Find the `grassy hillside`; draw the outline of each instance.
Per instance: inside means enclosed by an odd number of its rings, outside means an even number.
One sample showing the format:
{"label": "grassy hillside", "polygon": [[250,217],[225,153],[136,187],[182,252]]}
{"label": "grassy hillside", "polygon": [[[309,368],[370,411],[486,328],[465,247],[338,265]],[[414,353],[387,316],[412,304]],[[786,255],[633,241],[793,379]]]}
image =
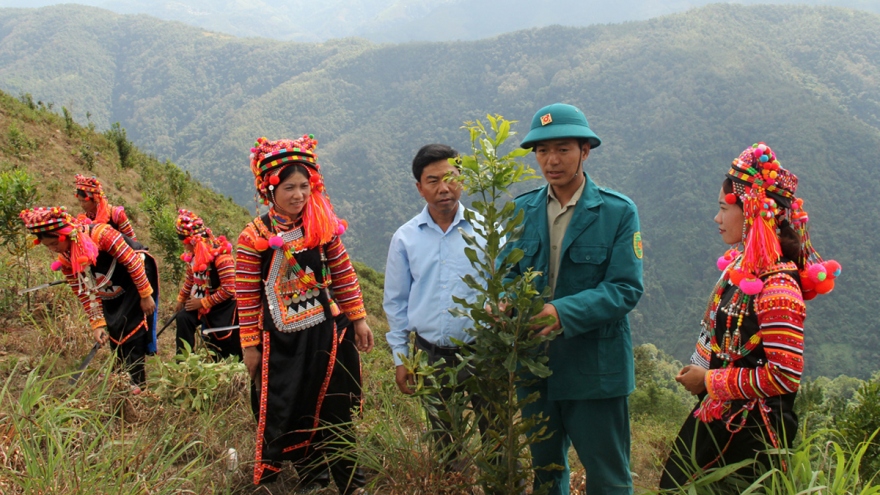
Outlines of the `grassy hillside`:
{"label": "grassy hillside", "polygon": [[712,225],[718,184],[727,164],[747,145],[765,139],[779,154],[781,162],[800,176],[817,248],[843,263],[844,275],[834,295],[811,302],[807,328],[807,368],[810,374],[867,376],[880,358],[880,330],[869,312],[880,286],[880,278],[871,267],[880,246],[880,219],[856,213],[880,193],[877,153],[880,143],[880,15],[833,8],[716,5],[649,21],[577,29],[556,27],[518,32],[476,42],[376,45],[354,39],[308,44],[231,38],[145,17],[121,16],[79,6],[0,11],[0,88],[72,107],[75,116],[87,113],[100,129],[120,121],[132,140],[163,159],[169,158],[242,205],[251,204],[252,190],[246,163],[249,146],[258,135],[276,138],[314,132],[334,204],[351,225],[346,242],[356,258],[381,269],[392,232],[422,207],[407,168],[413,154],[425,142],[446,142],[461,148],[468,139],[458,126],[491,111],[521,121],[516,129],[522,135],[534,111],[545,104],[564,100],[582,107],[605,144],[591,155],[586,168],[598,182],[631,196],[640,207],[646,258],[646,294],[633,316],[637,341],[662,343],[663,349],[685,360],[697,333],[697,320],[716,276],[713,260],[724,251]]}

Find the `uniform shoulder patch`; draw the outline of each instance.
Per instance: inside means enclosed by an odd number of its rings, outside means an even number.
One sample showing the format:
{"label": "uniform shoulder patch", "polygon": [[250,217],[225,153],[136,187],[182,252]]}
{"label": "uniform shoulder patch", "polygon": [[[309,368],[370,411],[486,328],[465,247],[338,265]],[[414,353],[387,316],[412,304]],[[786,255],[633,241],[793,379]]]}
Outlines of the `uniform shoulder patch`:
{"label": "uniform shoulder patch", "polygon": [[642,237],[640,232],[635,232],[633,235],[633,249],[635,256],[639,259],[643,259],[643,252]]}

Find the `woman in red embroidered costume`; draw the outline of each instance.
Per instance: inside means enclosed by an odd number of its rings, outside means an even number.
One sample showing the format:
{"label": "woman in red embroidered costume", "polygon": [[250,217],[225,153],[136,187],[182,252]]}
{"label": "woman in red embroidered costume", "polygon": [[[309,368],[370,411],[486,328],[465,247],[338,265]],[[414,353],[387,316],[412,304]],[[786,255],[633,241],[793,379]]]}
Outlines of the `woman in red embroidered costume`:
{"label": "woman in red embroidered costume", "polygon": [[187,209],[180,209],[176,222],[177,235],[184,245],[185,251],[181,258],[187,264],[184,282],[178,295],[176,308],[177,342],[176,348],[179,354],[185,343],[192,349],[195,344],[195,333],[199,323],[208,334],[203,334],[203,339],[208,348],[221,358],[232,356],[242,357],[238,330],[209,332],[213,328],[237,325],[237,317],[235,293],[235,262],[232,255],[232,246],[224,236],[216,237],[199,216]]}
{"label": "woman in red embroidered costume", "polygon": [[30,232],[37,236],[36,241],[58,255],[58,259],[52,264],[52,269],[61,271],[89,317],[95,340],[103,345],[108,340],[118,359],[132,376],[133,391],[138,392],[145,383],[144,359],[146,354],[155,352],[155,313],[159,287],[155,262],[138,243],[126,240],[118,231],[105,224],[82,224],[62,207],[29,209],[21,212],[20,217]]}
{"label": "woman in red embroidered costume", "polygon": [[[312,488],[326,484],[324,454],[335,445],[329,431],[353,443],[351,410],[361,404],[360,362],[358,351],[369,352],[374,344],[366,316],[358,280],[340,238],[346,226],[336,216],[327,197],[314,150],[318,142],[310,135],[294,140],[269,141],[260,137],[251,151],[251,165],[258,196],[270,209],[247,225],[238,240],[236,259],[236,290],[244,361],[253,380],[252,403],[258,421],[254,483],[259,484],[276,478],[281,460],[292,460],[300,477],[300,486]],[[329,469],[341,494],[363,493],[364,478],[351,461],[332,453]]]}
{"label": "woman in red embroidered costume", "polygon": [[[744,150],[733,163],[719,193],[719,212],[715,218],[723,241],[733,247],[717,261],[722,274],[713,291],[701,323],[702,329],[690,364],[681,370],[676,380],[701,400],[681,429],[665,466],[660,483],[660,489],[674,489],[684,485],[705,469],[752,459],[757,461],[737,474],[752,481],[771,463],[767,450],[786,447],[797,432],[798,424],[793,407],[803,368],[803,323],[806,315],[804,301],[831,290],[841,267],[836,261],[824,261],[812,247],[806,227],[808,218],[801,199],[795,197],[798,180],[794,174],[781,167],[772,149],[764,143],[758,143]],[[775,465],[785,464],[778,458]]]}
{"label": "woman in red embroidered costume", "polygon": [[122,206],[111,206],[107,200],[100,181],[95,177],[87,177],[77,173],[75,177],[76,191],[75,196],[84,212],[83,216],[95,223],[107,224],[133,240],[137,240],[134,230]]}

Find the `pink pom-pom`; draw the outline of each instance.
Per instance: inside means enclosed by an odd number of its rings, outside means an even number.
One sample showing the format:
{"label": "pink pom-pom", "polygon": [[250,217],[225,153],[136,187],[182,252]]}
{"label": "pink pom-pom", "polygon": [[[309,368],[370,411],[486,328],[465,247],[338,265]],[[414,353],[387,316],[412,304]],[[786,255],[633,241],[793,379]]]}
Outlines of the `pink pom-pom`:
{"label": "pink pom-pom", "polygon": [[822,263],[825,267],[827,272],[831,278],[835,278],[839,276],[841,272],[842,267],[837,261],[833,260],[829,260]]}
{"label": "pink pom-pom", "polygon": [[809,278],[818,283],[826,279],[827,274],[826,269],[822,264],[817,263],[810,266],[807,270],[807,274]]}
{"label": "pink pom-pom", "polygon": [[720,271],[723,271],[731,264],[733,260],[729,259],[725,256],[722,256],[717,259],[717,266]]}
{"label": "pink pom-pom", "polygon": [[272,236],[268,241],[268,246],[276,250],[280,248],[284,245],[284,243],[283,239],[279,236]]}
{"label": "pink pom-pom", "polygon": [[57,271],[61,270],[62,266],[62,264],[60,260],[56,260],[51,263],[51,268],[53,271]]}
{"label": "pink pom-pom", "polygon": [[199,272],[203,272],[207,271],[208,268],[206,264],[204,262],[197,267],[197,271]]}
{"label": "pink pom-pom", "polygon": [[755,148],[753,151],[753,156],[758,157],[759,157],[763,154],[763,150],[759,148]]}
{"label": "pink pom-pom", "polygon": [[743,293],[750,296],[759,294],[763,289],[764,285],[763,281],[757,278],[748,277],[750,278],[745,278],[740,281],[739,286]]}
{"label": "pink pom-pom", "polygon": [[346,230],[346,226],[341,222],[337,225],[336,231],[335,233],[337,237],[343,235]]}

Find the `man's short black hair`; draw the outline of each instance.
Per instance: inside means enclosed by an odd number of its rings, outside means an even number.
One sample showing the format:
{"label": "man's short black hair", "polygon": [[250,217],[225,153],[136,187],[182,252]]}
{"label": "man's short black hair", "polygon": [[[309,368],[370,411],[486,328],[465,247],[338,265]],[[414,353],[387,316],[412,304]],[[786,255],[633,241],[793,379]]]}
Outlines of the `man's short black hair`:
{"label": "man's short black hair", "polygon": [[415,179],[420,182],[423,171],[427,166],[437,161],[451,158],[455,158],[459,156],[458,152],[450,146],[442,144],[429,144],[422,147],[417,153],[412,162],[412,171]]}

